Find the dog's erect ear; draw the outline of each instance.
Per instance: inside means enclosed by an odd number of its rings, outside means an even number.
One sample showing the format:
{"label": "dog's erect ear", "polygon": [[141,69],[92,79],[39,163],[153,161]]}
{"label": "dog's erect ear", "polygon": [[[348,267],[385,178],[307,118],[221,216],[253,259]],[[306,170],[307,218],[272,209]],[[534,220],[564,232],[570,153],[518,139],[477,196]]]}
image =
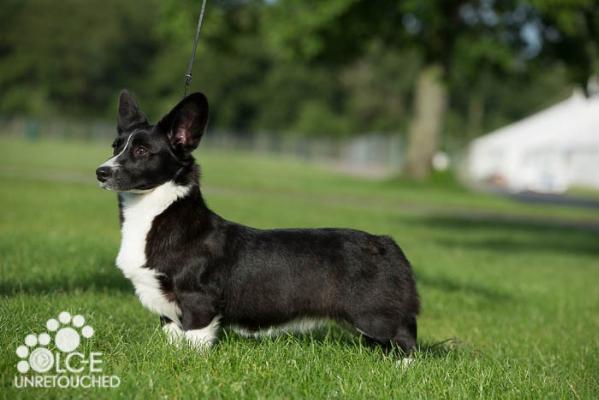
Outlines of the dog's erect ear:
{"label": "dog's erect ear", "polygon": [[144,113],[140,110],[138,105],[132,95],[126,90],[122,90],[119,96],[118,109],[118,122],[117,129],[119,134],[129,131],[137,125],[148,124],[148,120]]}
{"label": "dog's erect ear", "polygon": [[185,98],[174,107],[172,111],[163,118],[158,124],[166,134],[173,148],[179,153],[185,155],[190,153],[197,147],[204,132],[208,119],[209,108],[207,98],[201,93],[193,93]]}

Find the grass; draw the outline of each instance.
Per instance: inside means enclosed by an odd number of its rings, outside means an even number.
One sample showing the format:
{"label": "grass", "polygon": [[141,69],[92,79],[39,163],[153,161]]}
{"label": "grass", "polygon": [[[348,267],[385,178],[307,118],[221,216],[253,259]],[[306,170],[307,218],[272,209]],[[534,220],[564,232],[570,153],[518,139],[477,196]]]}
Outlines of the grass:
{"label": "grass", "polygon": [[[248,341],[227,330],[217,347],[204,354],[168,346],[159,329],[157,317],[142,308],[129,283],[113,265],[119,242],[118,220],[114,195],[96,188],[92,170],[108,156],[109,144],[44,141],[32,143],[2,136],[0,146],[0,394],[7,399],[24,398],[342,398],[596,398],[599,394],[599,287],[599,217],[595,211],[557,206],[523,204],[467,191],[449,184],[423,185],[398,181],[373,182],[347,177],[296,162],[234,153],[201,150],[197,157],[204,169],[203,185],[210,206],[224,217],[258,227],[306,226],[344,226],[393,235],[414,264],[423,305],[417,361],[407,369],[396,368],[394,357],[369,349],[358,338],[333,325],[307,335],[274,338]],[[117,389],[15,389],[12,382],[18,359],[14,351],[28,333],[41,333],[46,320],[63,310],[83,314],[97,332],[82,348],[103,353],[103,374],[120,376],[121,384]]]}

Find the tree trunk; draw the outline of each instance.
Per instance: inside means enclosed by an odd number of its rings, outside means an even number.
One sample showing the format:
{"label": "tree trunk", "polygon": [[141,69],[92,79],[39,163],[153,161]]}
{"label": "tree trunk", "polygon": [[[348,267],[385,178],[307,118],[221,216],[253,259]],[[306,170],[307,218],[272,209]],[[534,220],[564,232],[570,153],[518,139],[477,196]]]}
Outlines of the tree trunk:
{"label": "tree trunk", "polygon": [[422,180],[430,176],[432,159],[437,149],[445,115],[447,95],[446,87],[442,79],[442,68],[438,65],[429,65],[420,71],[416,88],[414,112],[414,118],[411,124],[409,132],[406,167],[405,171],[408,177],[418,180]]}

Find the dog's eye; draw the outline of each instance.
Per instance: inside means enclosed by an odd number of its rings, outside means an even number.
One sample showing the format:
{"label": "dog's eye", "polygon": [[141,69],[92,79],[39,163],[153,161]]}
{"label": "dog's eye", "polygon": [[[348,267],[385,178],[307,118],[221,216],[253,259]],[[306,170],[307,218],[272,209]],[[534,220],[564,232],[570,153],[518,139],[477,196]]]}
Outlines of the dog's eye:
{"label": "dog's eye", "polygon": [[142,157],[147,155],[148,153],[148,149],[142,146],[135,146],[133,150],[134,152],[134,156],[137,157]]}

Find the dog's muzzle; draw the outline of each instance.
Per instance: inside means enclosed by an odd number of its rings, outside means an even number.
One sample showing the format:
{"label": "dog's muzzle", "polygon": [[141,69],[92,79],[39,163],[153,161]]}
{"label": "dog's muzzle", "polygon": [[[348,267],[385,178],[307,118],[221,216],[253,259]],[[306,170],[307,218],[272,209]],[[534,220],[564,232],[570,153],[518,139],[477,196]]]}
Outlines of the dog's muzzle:
{"label": "dog's muzzle", "polygon": [[112,168],[105,166],[100,166],[96,171],[97,180],[101,183],[105,183],[109,178],[111,178],[113,173]]}

